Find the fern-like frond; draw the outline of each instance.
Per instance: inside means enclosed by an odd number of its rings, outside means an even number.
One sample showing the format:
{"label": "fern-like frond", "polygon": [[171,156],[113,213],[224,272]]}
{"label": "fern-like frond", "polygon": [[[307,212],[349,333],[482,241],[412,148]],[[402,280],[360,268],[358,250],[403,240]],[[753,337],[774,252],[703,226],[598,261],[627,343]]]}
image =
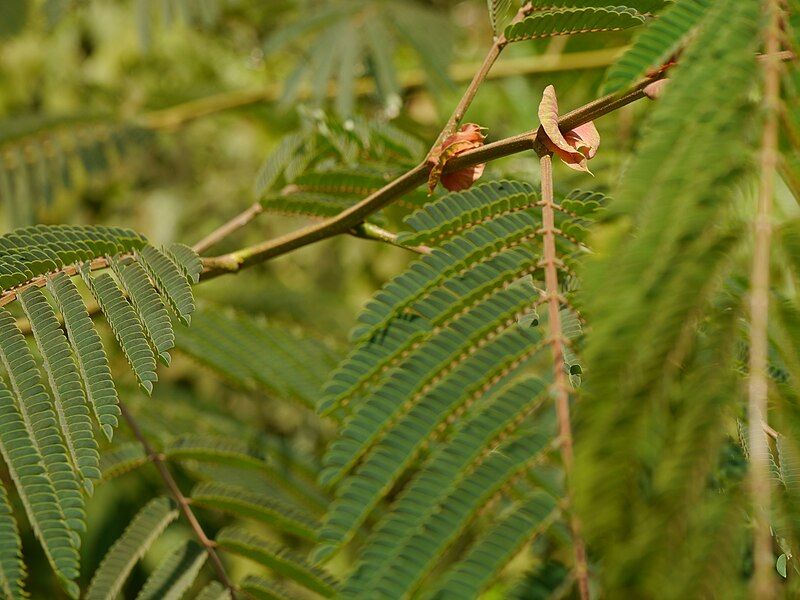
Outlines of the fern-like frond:
{"label": "fern-like frond", "polygon": [[279,500],[236,486],[211,482],[199,484],[192,490],[191,497],[193,504],[226,512],[236,516],[254,519],[268,524],[277,530],[310,540],[315,541],[317,537],[316,531],[317,523],[308,515]]}
{"label": "fern-like frond", "polygon": [[100,337],[96,331],[77,288],[70,278],[61,272],[48,280],[48,287],[62,315],[67,335],[73,350],[76,362],[80,370],[86,394],[98,423],[110,442],[120,414],[117,395]]}
{"label": "fern-like frond", "polygon": [[178,337],[179,349],[224,375],[238,384],[250,388],[256,385],[283,399],[296,399],[309,407],[314,407],[325,378],[335,364],[337,355],[317,340],[296,336],[289,331],[248,315],[222,311],[208,307],[199,311],[194,320],[192,328],[180,331]]}
{"label": "fern-like frond", "polygon": [[54,486],[59,506],[69,529],[73,532],[76,545],[79,539],[77,532],[85,531],[85,521],[84,502],[58,426],[59,422],[52,402],[43,384],[38,367],[24,337],[17,327],[14,318],[4,309],[0,309],[0,357],[18,401],[18,410],[26,426],[27,433],[41,456],[46,475]]}
{"label": "fern-like frond", "polygon": [[[17,524],[10,505],[6,488],[0,484],[0,589],[6,599],[15,600],[26,598],[27,594],[23,588],[23,582],[26,573],[24,564],[22,560],[22,547]],[[0,444],[2,444],[2,438],[0,438]]]}
{"label": "fern-like frond", "polygon": [[[67,524],[56,488],[44,467],[42,456],[33,439],[27,423],[16,404],[13,394],[4,385],[0,387],[0,421],[4,424],[0,428],[0,451],[15,485],[33,531],[41,544],[49,562],[71,598],[78,598],[79,589],[74,580],[79,574],[79,557],[74,532]],[[13,543],[13,538],[9,538],[5,543]]]}
{"label": "fern-like frond", "polygon": [[136,600],[180,600],[188,589],[193,583],[208,556],[207,551],[194,541],[186,541],[166,557],[152,573],[136,597]]}
{"label": "fern-like frond", "polygon": [[87,266],[81,266],[80,271],[84,281],[106,316],[110,327],[141,387],[148,394],[152,393],[153,382],[157,381],[155,356],[144,333],[144,327],[140,318],[112,277],[107,273],[103,273],[96,277],[92,276]]}
{"label": "fern-like frond", "polygon": [[297,596],[293,595],[281,585],[274,581],[259,576],[251,575],[247,575],[241,583],[242,590],[257,600],[296,600]]}
{"label": "fern-like frond", "polygon": [[55,313],[42,292],[36,288],[30,288],[19,294],[19,301],[29,319],[34,337],[41,351],[45,371],[48,377],[56,414],[72,466],[77,471],[87,492],[91,493],[93,488],[92,482],[100,477],[98,447],[93,434],[80,374],[73,358],[66,338],[58,323]]}
{"label": "fern-like frond", "polygon": [[[513,479],[544,460],[545,453],[549,447],[550,433],[526,431],[519,438],[500,445],[473,471],[465,476],[429,517],[419,524],[414,534],[399,548],[392,562],[371,589],[382,598],[396,598],[405,597],[417,590],[425,577],[434,569],[439,558],[477,515],[479,510]],[[362,597],[376,597],[367,592]]]}
{"label": "fern-like frond", "polygon": [[496,450],[503,440],[518,427],[521,421],[543,403],[545,383],[534,378],[515,383],[502,390],[467,418],[462,418],[456,431],[448,442],[439,446],[421,470],[403,491],[394,504],[391,511],[379,521],[367,543],[361,550],[357,567],[345,584],[344,591],[353,595],[372,588],[368,586],[391,565],[398,548],[417,530],[419,522],[434,512],[447,496],[453,493],[460,480]]}
{"label": "fern-like frond", "polygon": [[227,527],[217,534],[216,541],[219,548],[237,554],[254,561],[280,575],[287,578],[324,597],[331,597],[335,595],[338,584],[332,576],[322,569],[307,563],[301,558],[278,546],[242,528],[234,527]]}
{"label": "fern-like frond", "polygon": [[231,598],[229,590],[227,589],[218,582],[211,582],[203,588],[197,596],[195,600],[230,600]]}
{"label": "fern-like frond", "polygon": [[139,316],[147,336],[162,363],[168,366],[170,362],[169,350],[174,346],[175,339],[169,315],[157,292],[153,287],[146,271],[137,263],[122,265],[116,262],[113,264],[119,280],[122,284],[127,295],[136,312]]}
{"label": "fern-like frond", "polygon": [[177,518],[178,513],[169,499],[156,497],[143,507],[108,551],[94,575],[86,595],[86,600],[115,600],[134,566],[152,544],[161,534],[170,522]]}
{"label": "fern-like frond", "polygon": [[600,8],[596,7],[585,7],[583,8],[565,8],[534,12],[519,22],[508,26],[505,31],[505,37],[509,42],[513,42],[543,38],[561,35],[619,30],[637,26],[645,22],[645,18],[633,8],[619,7]]}
{"label": "fern-like frond", "polygon": [[[8,436],[0,444],[26,513],[52,567],[70,596],[77,596],[77,563],[81,532],[85,531],[83,489],[89,494],[102,474],[91,416],[92,412],[108,440],[112,437],[120,413],[117,395],[102,342],[73,278],[78,273],[93,294],[143,388],[149,392],[156,377],[154,348],[165,354],[174,337],[164,304],[172,303],[185,320],[193,308],[188,282],[198,274],[198,259],[188,247],[175,248],[181,267],[133,231],[114,227],[40,226],[22,228],[0,236],[0,307],[17,301],[27,319],[40,360],[39,364],[12,314],[5,308],[0,308],[0,360],[11,388],[11,401],[3,406]],[[111,267],[120,280],[105,272],[95,276],[91,270]],[[129,465],[145,460],[140,450],[136,456],[127,456]],[[153,282],[141,264],[154,271]],[[63,316],[63,330],[56,314],[56,308]],[[126,468],[120,464],[109,472]]]}
{"label": "fern-like frond", "polygon": [[167,303],[183,324],[188,326],[195,308],[189,280],[184,272],[164,253],[149,245],[145,245],[137,252],[137,256]]}
{"label": "fern-like frond", "polygon": [[713,4],[712,0],[678,0],[664,12],[636,37],[631,47],[608,71],[605,84],[605,92],[609,93],[624,89],[632,85],[645,76],[648,70],[659,67],[687,43],[687,37],[701,21]]}
{"label": "fern-like frond", "polygon": [[443,575],[438,585],[423,592],[422,599],[451,600],[478,597],[483,590],[493,579],[497,572],[501,568],[514,556],[521,546],[531,541],[548,528],[559,512],[556,500],[551,496],[542,492],[536,492],[518,505],[513,507],[493,525],[481,533],[473,542],[465,556]]}

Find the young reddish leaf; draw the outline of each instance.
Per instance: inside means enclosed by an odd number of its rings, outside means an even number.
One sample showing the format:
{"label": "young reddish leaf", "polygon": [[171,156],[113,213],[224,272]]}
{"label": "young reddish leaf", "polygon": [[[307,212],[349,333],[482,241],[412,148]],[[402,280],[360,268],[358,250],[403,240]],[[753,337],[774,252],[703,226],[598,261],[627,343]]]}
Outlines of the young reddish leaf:
{"label": "young reddish leaf", "polygon": [[548,150],[554,153],[570,168],[591,173],[588,168],[587,161],[594,157],[600,144],[600,137],[592,121],[581,125],[565,134],[561,133],[558,124],[558,107],[556,94],[553,86],[549,85],[545,88],[539,108],[538,114],[542,128],[545,134],[544,143]]}
{"label": "young reddish leaf", "polygon": [[428,181],[429,195],[431,194],[440,180],[443,186],[450,191],[457,191],[469,188],[482,174],[485,166],[484,164],[477,165],[442,175],[444,167],[448,160],[466,151],[483,146],[485,137],[479,124],[469,123],[461,126],[459,131],[449,136],[436,148],[432,151],[428,159],[432,165]]}
{"label": "young reddish leaf", "polygon": [[656,99],[660,97],[663,93],[669,79],[665,78],[664,79],[660,79],[649,84],[643,88],[643,91],[646,96],[651,99]]}

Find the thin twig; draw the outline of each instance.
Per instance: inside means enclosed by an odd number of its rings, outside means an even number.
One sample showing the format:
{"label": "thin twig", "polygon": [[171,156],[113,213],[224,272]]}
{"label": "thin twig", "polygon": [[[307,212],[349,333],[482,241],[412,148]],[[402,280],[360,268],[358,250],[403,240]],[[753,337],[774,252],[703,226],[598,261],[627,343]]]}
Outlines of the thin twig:
{"label": "thin twig", "polygon": [[[495,37],[492,45],[479,68],[474,74],[471,81],[445,125],[431,148],[431,153],[448,136],[454,132],[464,117],[480,86],[487,77],[489,72],[508,42],[503,34]],[[511,23],[515,23],[523,19],[532,9],[531,3],[525,3],[518,11]]]}
{"label": "thin twig", "polygon": [[765,117],[760,156],[760,181],[757,212],[754,223],[755,246],[752,260],[750,302],[750,337],[748,405],[750,463],[750,478],[754,524],[753,535],[754,559],[753,594],[755,598],[764,599],[774,597],[772,541],[770,531],[770,514],[771,496],[769,468],[769,448],[761,423],[768,424],[767,396],[768,392],[768,328],[770,249],[772,229],[772,207],[778,158],[778,123],[780,108],[780,69],[779,44],[781,11],[777,0],[765,0],[768,22],[765,29],[766,57],[763,61],[764,69],[764,93],[763,104]]}
{"label": "thin twig", "polygon": [[121,400],[119,404],[122,415],[128,424],[134,435],[143,447],[147,456],[151,459],[164,483],[177,503],[181,511],[201,544],[205,549],[220,581],[231,593],[232,598],[236,599],[236,588],[232,583],[215,549],[215,543],[208,538],[193,512],[186,497],[182,493],[166,464],[162,455],[152,447],[135,419]]}
{"label": "thin twig", "polygon": [[[549,151],[540,154],[541,200],[543,225],[542,230],[543,257],[542,264],[545,275],[545,288],[548,306],[548,316],[552,353],[556,410],[559,430],[559,440],[562,460],[567,483],[566,502],[570,506],[573,461],[573,442],[570,417],[569,389],[565,371],[563,340],[560,315],[560,299],[558,283],[554,214],[554,204],[552,174],[552,160]],[[582,536],[580,523],[576,515],[570,511],[570,527],[572,536],[576,577],[580,594],[582,600],[589,600],[590,596],[589,590],[588,569],[585,544]]]}
{"label": "thin twig", "polygon": [[192,248],[199,254],[204,252],[221,241],[232,233],[245,226],[258,216],[263,211],[263,207],[260,202],[255,202],[243,212],[237,215],[224,224],[213,231],[195,244]]}
{"label": "thin twig", "polygon": [[378,241],[420,254],[428,254],[432,251],[429,247],[421,245],[419,246],[409,246],[399,242],[397,234],[370,223],[362,223],[351,230],[349,233],[355,237],[369,240]]}

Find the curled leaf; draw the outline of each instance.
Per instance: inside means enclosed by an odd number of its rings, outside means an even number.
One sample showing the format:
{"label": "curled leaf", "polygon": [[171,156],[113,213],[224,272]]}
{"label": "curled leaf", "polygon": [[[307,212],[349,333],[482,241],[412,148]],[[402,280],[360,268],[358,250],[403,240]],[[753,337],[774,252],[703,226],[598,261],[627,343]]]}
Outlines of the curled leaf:
{"label": "curled leaf", "polygon": [[451,134],[436,148],[430,154],[428,160],[432,165],[428,181],[429,195],[431,194],[440,180],[443,186],[450,191],[457,191],[469,188],[482,174],[485,166],[484,164],[476,165],[442,175],[444,167],[448,160],[468,150],[480,147],[484,144],[485,137],[480,126],[473,123],[468,123],[461,126],[458,132]]}
{"label": "curled leaf", "polygon": [[549,84],[545,89],[539,107],[538,114],[542,129],[545,133],[544,144],[550,151],[554,153],[569,167],[573,169],[590,173],[587,164],[588,160],[594,157],[600,144],[600,136],[592,122],[585,123],[564,134],[560,131],[557,99],[554,87]]}

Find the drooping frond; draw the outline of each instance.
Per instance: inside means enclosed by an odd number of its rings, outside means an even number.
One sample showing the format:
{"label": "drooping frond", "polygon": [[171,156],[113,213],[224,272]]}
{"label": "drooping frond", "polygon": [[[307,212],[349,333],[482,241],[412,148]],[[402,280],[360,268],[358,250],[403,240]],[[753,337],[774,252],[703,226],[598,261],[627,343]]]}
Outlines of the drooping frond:
{"label": "drooping frond", "polygon": [[606,8],[623,7],[627,6],[635,9],[641,13],[655,13],[661,9],[672,0],[530,0],[530,4],[533,10],[541,10],[555,8]]}
{"label": "drooping frond", "polygon": [[335,595],[338,584],[332,576],[322,569],[307,563],[301,558],[278,546],[242,528],[228,527],[218,533],[216,541],[219,548],[245,557],[269,569],[274,572],[291,580],[324,597],[331,597]]}
{"label": "drooping frond", "polygon": [[37,446],[11,392],[4,385],[0,389],[0,419],[4,425],[0,429],[0,450],[35,534],[39,540],[52,567],[72,598],[77,598],[79,590],[73,580],[79,575],[79,559],[74,531],[68,525],[60,501],[57,490],[43,465],[42,455]]}
{"label": "drooping frond", "polygon": [[118,422],[119,411],[117,395],[100,337],[89,316],[79,292],[72,280],[63,273],[59,273],[48,280],[48,287],[62,315],[68,338],[72,346],[76,362],[80,370],[88,401],[101,428],[110,442]]}
{"label": "drooping frond", "polygon": [[[23,588],[23,581],[25,577],[25,568],[22,558],[22,548],[18,529],[8,497],[6,488],[0,484],[0,590],[4,596],[10,600],[16,600],[28,597]],[[0,437],[0,448],[4,442]]]}
{"label": "drooping frond", "polygon": [[142,266],[137,263],[122,265],[115,262],[113,265],[128,297],[136,312],[141,318],[141,323],[159,358],[167,367],[170,362],[170,356],[168,350],[174,346],[175,340],[169,315],[157,292],[153,287],[147,273]]}
{"label": "drooping frond", "polygon": [[[532,428],[523,425],[545,396],[546,382],[520,376],[541,359],[548,340],[543,337],[536,308],[543,298],[541,259],[542,207],[537,193],[527,184],[503,181],[486,183],[429,203],[405,219],[414,231],[401,234],[404,242],[423,243],[434,248],[389,283],[367,303],[352,337],[357,345],[332,376],[318,410],[344,416],[343,427],[325,456],[320,481],[335,486],[335,496],[321,529],[317,559],[328,557],[356,534],[371,516],[378,522],[359,552],[356,568],[343,586],[344,598],[396,598],[435,588],[443,568],[451,565],[447,553],[454,544],[463,542],[485,506],[506,500],[507,491],[550,457],[552,412],[535,420]],[[601,195],[573,192],[555,206],[557,248],[564,277],[565,322],[572,324],[568,265],[582,254],[588,225],[605,201]],[[517,544],[486,567],[473,583],[480,589],[515,555]],[[395,499],[386,511],[383,502],[386,495]]]}
{"label": "drooping frond", "polygon": [[516,2],[512,0],[487,0],[487,4],[492,30],[496,36],[502,31],[514,15]]}
{"label": "drooping frond", "polygon": [[250,518],[267,524],[280,531],[313,541],[317,539],[316,529],[318,524],[308,515],[291,506],[277,499],[236,486],[211,482],[198,484],[193,490],[191,496],[193,504],[226,512],[236,516]]}
{"label": "drooping frond", "polygon": [[308,82],[313,102],[318,105],[326,98],[330,83],[336,81],[338,92],[336,106],[340,116],[347,117],[351,115],[354,105],[356,79],[363,73],[373,79],[378,96],[389,116],[394,116],[400,107],[400,91],[394,59],[394,49],[399,45],[409,48],[417,55],[431,82],[440,86],[448,84],[446,74],[452,49],[447,21],[439,12],[418,3],[394,0],[376,5],[365,0],[323,1],[312,13],[302,12],[296,21],[281,28],[266,40],[263,48],[266,55],[294,45],[307,49],[289,78],[284,94],[284,102],[295,101],[304,80]]}
{"label": "drooping frond", "polygon": [[80,176],[97,176],[120,164],[131,146],[140,145],[149,140],[148,132],[140,127],[110,122],[106,120],[48,121],[19,119],[12,123],[4,123],[0,130],[0,204],[6,205],[12,226],[26,226],[35,221],[37,203],[50,204],[60,188],[71,189]]}
{"label": "drooping frond", "polygon": [[327,500],[316,487],[286,471],[283,466],[254,453],[242,441],[215,436],[184,435],[170,441],[165,445],[164,452],[167,457],[176,460],[189,460],[232,467],[261,474],[275,490],[279,490],[289,501],[301,503],[310,510],[317,512],[327,504]]}
{"label": "drooping frond", "polygon": [[619,7],[600,8],[596,7],[586,7],[582,8],[563,8],[534,12],[519,22],[508,26],[505,31],[505,38],[510,42],[515,42],[562,35],[619,30],[637,26],[645,22],[645,18],[633,8]]}
{"label": "drooping frond", "polygon": [[92,276],[87,268],[83,267],[79,270],[84,280],[101,309],[107,316],[109,325],[142,389],[149,394],[153,388],[153,382],[157,381],[155,356],[146,338],[141,319],[114,280],[108,273],[103,273],[96,277]]}
{"label": "drooping frond", "polygon": [[42,292],[36,288],[30,288],[19,294],[19,300],[30,322],[32,331],[42,355],[44,369],[48,377],[56,414],[72,466],[76,470],[88,492],[92,492],[92,481],[100,476],[98,465],[99,459],[97,444],[94,438],[80,374],[71,353],[67,339],[60,327],[54,311]]}
{"label": "drooping frond", "polygon": [[247,575],[241,583],[242,590],[257,600],[295,600],[297,596],[293,595],[282,586],[276,582],[259,576],[251,575]]}
{"label": "drooping frond", "polygon": [[221,584],[217,582],[211,582],[203,588],[196,598],[195,600],[231,600],[230,592]]}
{"label": "drooping frond", "polygon": [[164,559],[152,573],[136,597],[136,600],[180,600],[188,589],[193,583],[208,556],[207,551],[194,541],[187,541],[178,547]]}
{"label": "drooping frond", "polygon": [[442,577],[438,585],[425,591],[421,597],[428,599],[451,600],[475,597],[491,582],[496,573],[518,550],[521,546],[535,539],[536,535],[547,529],[559,512],[554,497],[542,492],[536,492],[518,506],[510,509],[506,515],[501,516],[497,523],[486,530],[475,540],[466,555]]}
{"label": "drooping frond", "polygon": [[289,331],[248,315],[228,312],[208,307],[201,310],[196,314],[192,328],[179,331],[177,344],[179,349],[224,375],[238,384],[250,388],[258,386],[283,399],[297,399],[307,406],[313,408],[319,396],[319,391],[338,357],[325,344],[311,338],[296,336]]}
{"label": "drooping frond", "polygon": [[403,491],[388,514],[379,521],[366,545],[361,551],[358,565],[345,586],[344,591],[351,594],[366,593],[379,575],[386,571],[393,561],[397,551],[416,531],[420,521],[435,513],[448,496],[453,494],[465,475],[476,468],[492,453],[499,451],[499,445],[522,421],[542,404],[545,385],[538,379],[520,381],[501,391],[461,424],[448,442],[438,447],[419,473]]}
{"label": "drooping frond", "polygon": [[[171,301],[186,318],[193,308],[188,284],[198,268],[189,248],[176,248],[182,267],[175,265],[167,255],[147,244],[146,239],[130,230],[110,227],[36,226],[15,230],[0,237],[0,306],[18,301],[29,325],[40,361],[30,348],[16,320],[6,308],[0,308],[0,362],[10,387],[3,410],[8,430],[0,433],[4,456],[35,534],[68,594],[76,596],[80,534],[85,530],[83,489],[89,494],[102,474],[91,416],[95,417],[107,438],[111,439],[119,414],[117,395],[99,333],[89,315],[82,296],[71,277],[79,273],[96,299],[142,386],[149,392],[156,377],[153,347],[165,355],[173,340],[172,325],[166,315],[165,305]],[[119,280],[107,272],[95,276],[91,270],[112,267]],[[160,276],[150,278],[142,263]],[[63,317],[63,330],[56,311]]]}
{"label": "drooping frond", "polygon": [[86,600],[113,600],[117,597],[125,581],[135,565],[151,545],[161,534],[170,522],[177,518],[178,513],[171,501],[165,498],[155,498],[143,507],[108,551],[94,575],[86,595]]}
{"label": "drooping frond", "polygon": [[667,61],[683,46],[687,43],[687,38],[700,22],[713,4],[712,0],[679,0],[663,12],[636,37],[631,47],[609,70],[606,77],[605,92],[609,93],[624,89],[632,85],[645,76],[648,70],[657,68]]}
{"label": "drooping frond", "polygon": [[[755,56],[759,9],[758,4],[724,0],[714,3],[672,75],[669,87],[654,108],[646,135],[609,210],[612,217],[595,260],[585,269],[587,311],[593,327],[585,353],[589,384],[578,408],[580,440],[576,447],[575,503],[584,520],[587,540],[603,562],[604,589],[609,596],[681,598],[690,595],[726,595],[722,588],[735,578],[733,560],[710,565],[694,564],[691,559],[709,539],[719,539],[718,547],[729,549],[735,534],[725,524],[726,516],[739,509],[736,494],[722,496],[708,487],[708,474],[718,458],[724,438],[723,416],[735,406],[740,383],[727,376],[733,368],[736,327],[742,304],[719,289],[741,230],[728,216],[736,198],[736,186],[749,164],[747,126],[752,115],[750,84],[758,74]],[[691,136],[684,131],[687,122],[693,123]],[[712,299],[725,310],[711,310]],[[674,557],[687,557],[677,565]]]}

